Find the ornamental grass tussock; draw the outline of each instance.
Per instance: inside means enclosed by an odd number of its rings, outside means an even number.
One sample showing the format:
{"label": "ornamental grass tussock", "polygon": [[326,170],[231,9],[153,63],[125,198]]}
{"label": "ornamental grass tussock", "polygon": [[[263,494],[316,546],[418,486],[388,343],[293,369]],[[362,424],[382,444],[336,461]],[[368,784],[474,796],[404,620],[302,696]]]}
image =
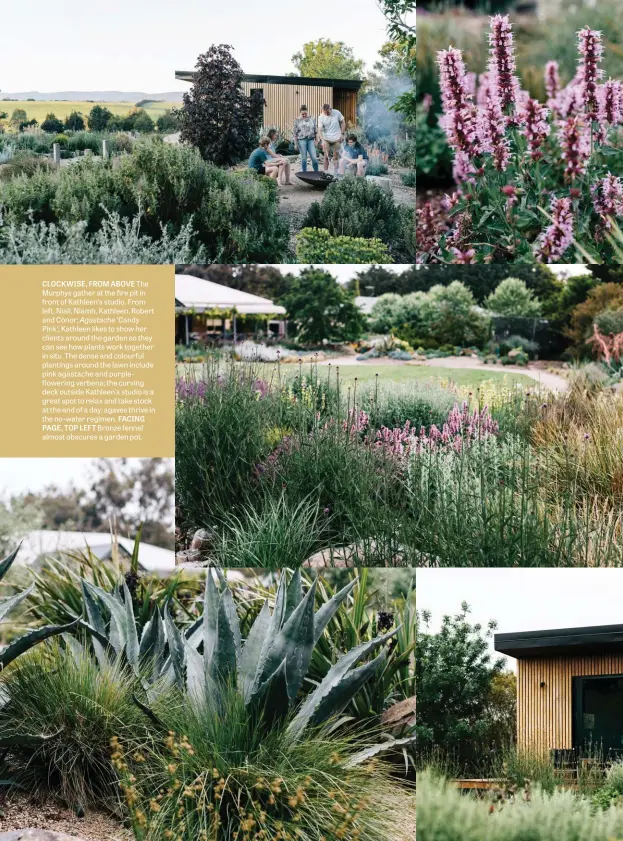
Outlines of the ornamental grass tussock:
{"label": "ornamental grass tussock", "polygon": [[556,61],[548,61],[543,71],[547,101],[540,102],[523,89],[518,75],[512,26],[508,15],[496,14],[490,20],[488,70],[478,77],[467,70],[460,50],[450,47],[436,54],[444,109],[441,123],[454,155],[453,173],[457,189],[442,202],[446,217],[440,219],[428,202],[417,212],[417,262],[469,263],[503,261],[558,263],[570,262],[617,263],[620,247],[617,223],[623,216],[623,183],[622,82],[605,78],[601,67],[604,53],[603,34],[586,26],[577,33],[578,68],[574,77],[563,85]]}
{"label": "ornamental grass tussock", "polygon": [[[309,772],[294,770],[286,777],[267,768],[254,767],[252,759],[239,767],[233,767],[217,757],[206,766],[186,736],[170,731],[159,747],[151,753],[129,749],[116,737],[111,740],[111,755],[136,841],[198,841],[225,841],[296,841],[300,839],[319,841],[364,841],[368,839],[406,841],[414,827],[414,799],[404,791],[401,797],[404,814],[404,834],[387,779],[377,763],[369,763],[365,772],[349,776],[345,771],[345,759],[327,743],[322,768],[311,766]],[[373,775],[379,773],[380,793],[389,793],[384,826],[380,797],[372,792]],[[374,810],[380,810],[378,817],[374,817]]]}

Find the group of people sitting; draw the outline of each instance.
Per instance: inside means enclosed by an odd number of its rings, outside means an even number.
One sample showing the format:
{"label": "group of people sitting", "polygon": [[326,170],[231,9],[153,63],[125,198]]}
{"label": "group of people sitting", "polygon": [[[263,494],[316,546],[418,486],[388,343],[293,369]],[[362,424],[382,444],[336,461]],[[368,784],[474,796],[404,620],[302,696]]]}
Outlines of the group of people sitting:
{"label": "group of people sitting", "polygon": [[[354,174],[358,176],[365,176],[369,156],[355,134],[346,132],[345,120],[340,111],[325,103],[318,118],[311,116],[306,105],[301,105],[299,117],[295,119],[292,133],[293,141],[301,156],[301,170],[307,172],[307,160],[309,156],[314,171],[318,171],[319,167],[316,151],[316,143],[321,142],[324,155],[323,160],[323,170],[328,173],[330,161],[333,160],[334,175]],[[288,159],[277,152],[277,144],[280,138],[279,131],[272,129],[260,139],[258,148],[254,150],[249,159],[248,167],[276,180],[282,185],[291,185],[291,167]]]}

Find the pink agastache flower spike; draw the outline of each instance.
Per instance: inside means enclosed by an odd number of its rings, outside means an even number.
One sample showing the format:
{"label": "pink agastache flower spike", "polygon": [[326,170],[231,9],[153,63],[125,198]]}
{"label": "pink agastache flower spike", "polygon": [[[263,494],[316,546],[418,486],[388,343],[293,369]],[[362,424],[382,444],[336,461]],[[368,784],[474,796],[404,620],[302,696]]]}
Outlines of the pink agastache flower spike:
{"label": "pink agastache flower spike", "polygon": [[558,94],[552,108],[561,118],[566,119],[571,116],[575,116],[580,114],[584,111],[582,87],[577,73],[575,78],[568,83]]}
{"label": "pink agastache flower spike", "polygon": [[453,164],[453,179],[458,184],[469,182],[474,182],[474,168],[471,163],[471,159],[467,152],[460,151],[455,153]]}
{"label": "pink agastache flower spike", "polygon": [[437,60],[440,73],[440,81],[444,114],[441,122],[446,133],[450,144],[457,153],[461,152],[471,157],[476,153],[476,121],[475,108],[466,77],[466,73],[461,51],[451,47],[447,50],[438,51]]}
{"label": "pink agastache flower spike", "polygon": [[432,204],[430,202],[426,202],[423,207],[417,210],[416,214],[417,218],[416,235],[417,247],[420,252],[427,252],[434,248],[440,231],[436,219]]}
{"label": "pink agastache flower spike", "polygon": [[539,247],[537,253],[538,262],[555,263],[561,259],[573,240],[573,215],[571,197],[554,198],[551,203],[551,211],[553,222],[539,237]]}
{"label": "pink agastache flower spike", "polygon": [[476,103],[479,108],[485,105],[489,96],[490,90],[489,73],[484,71],[478,78],[478,83],[476,91]]}
{"label": "pink agastache flower spike", "polygon": [[560,90],[560,84],[558,63],[555,61],[547,61],[545,68],[544,77],[545,87],[549,104],[556,98]]}
{"label": "pink agastache flower spike", "polygon": [[580,83],[582,90],[583,103],[589,120],[593,121],[597,120],[598,104],[597,90],[599,82],[603,75],[603,71],[599,67],[602,58],[603,48],[601,41],[601,32],[586,27],[578,32],[578,47],[580,54],[578,66]]}
{"label": "pink agastache flower spike", "polygon": [[498,91],[492,87],[489,92],[485,103],[479,110],[477,123],[479,143],[481,150],[492,155],[494,167],[499,171],[506,170],[510,157],[509,142],[505,136],[506,126],[506,121],[504,116]]}
{"label": "pink agastache flower spike", "polygon": [[600,86],[598,93],[599,106],[598,113],[598,122],[602,125],[606,123],[612,126],[618,126],[622,119],[623,97],[623,87],[620,81],[610,79],[604,85]]}
{"label": "pink agastache flower spike", "polygon": [[547,121],[549,110],[535,99],[528,97],[521,107],[519,116],[520,122],[524,125],[520,132],[527,138],[527,147],[533,161],[540,160],[543,156],[541,148],[550,131],[550,127]]}
{"label": "pink agastache flower spike", "polygon": [[590,142],[590,136],[582,116],[575,116],[559,123],[560,130],[559,135],[562,152],[562,157],[565,162],[565,180],[571,182],[584,173],[591,153]]}
{"label": "pink agastache flower spike", "polygon": [[488,67],[491,88],[497,91],[502,109],[506,111],[515,109],[519,86],[518,79],[515,73],[516,67],[512,29],[508,15],[503,16],[498,14],[490,18],[491,23],[489,36],[490,56]]}
{"label": "pink agastache flower spike", "polygon": [[623,216],[623,180],[609,173],[603,179],[599,180],[591,188],[594,210],[599,214],[602,223],[604,227],[610,229],[612,226],[608,217],[616,217]]}

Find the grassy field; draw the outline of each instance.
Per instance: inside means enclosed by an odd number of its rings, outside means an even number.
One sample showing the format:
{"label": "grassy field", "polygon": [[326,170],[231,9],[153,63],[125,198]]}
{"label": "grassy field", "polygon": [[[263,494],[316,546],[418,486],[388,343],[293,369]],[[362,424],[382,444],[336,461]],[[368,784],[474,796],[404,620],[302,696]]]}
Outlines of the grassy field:
{"label": "grassy field", "polygon": [[[378,373],[380,380],[386,382],[406,383],[416,380],[422,381],[431,379],[451,381],[457,385],[476,386],[487,381],[497,382],[501,383],[505,378],[508,385],[519,383],[528,385],[535,383],[528,375],[514,373],[488,370],[476,370],[456,368],[437,368],[422,366],[396,365],[391,364],[365,365],[341,365],[339,369],[341,378],[345,381],[353,381],[356,377],[359,382],[367,382],[374,379]],[[322,372],[326,366],[319,366]]]}
{"label": "grassy field", "polygon": [[[85,117],[96,104],[109,109],[115,115],[125,115],[135,107],[135,102],[108,102],[74,101],[63,100],[57,101],[12,101],[0,100],[0,111],[8,112],[9,118],[15,109],[22,109],[26,111],[28,119],[36,119],[40,124],[49,113],[54,113],[57,118],[62,119],[66,118],[71,112],[77,111]],[[180,103],[153,102],[141,107],[155,119],[167,110]],[[6,119],[0,123],[7,123]]]}

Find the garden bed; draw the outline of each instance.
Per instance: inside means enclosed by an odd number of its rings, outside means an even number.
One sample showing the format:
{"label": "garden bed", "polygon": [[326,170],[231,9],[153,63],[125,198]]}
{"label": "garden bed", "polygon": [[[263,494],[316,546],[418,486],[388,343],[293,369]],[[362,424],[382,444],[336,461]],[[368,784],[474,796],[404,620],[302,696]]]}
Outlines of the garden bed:
{"label": "garden bed", "polygon": [[[415,574],[350,573],[340,580],[284,571],[274,579],[256,577],[252,571],[230,578],[210,572],[196,588],[138,575],[138,559],[128,575],[97,561],[73,578],[61,568],[44,568],[32,587],[0,600],[0,611],[14,611],[13,632],[22,634],[25,622],[31,633],[0,649],[2,704],[0,712],[0,739],[11,749],[3,755],[3,778],[14,780],[26,794],[7,794],[4,818],[7,830],[29,826],[76,833],[84,841],[151,841],[212,839],[296,837],[301,827],[309,838],[358,836],[366,841],[414,841]],[[130,832],[102,814],[104,806],[119,814]],[[10,572],[15,553],[0,563],[0,579]],[[83,818],[75,819],[56,802],[59,797]],[[50,800],[37,800],[36,792],[48,792]],[[80,631],[73,617],[82,616]]]}

